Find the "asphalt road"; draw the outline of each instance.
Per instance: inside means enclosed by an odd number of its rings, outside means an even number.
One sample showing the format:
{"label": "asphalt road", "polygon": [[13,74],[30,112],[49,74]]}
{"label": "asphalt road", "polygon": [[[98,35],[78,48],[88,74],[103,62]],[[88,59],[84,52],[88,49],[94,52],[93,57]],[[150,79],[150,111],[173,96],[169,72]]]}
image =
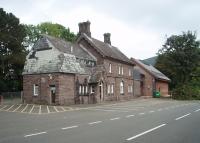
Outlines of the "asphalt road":
{"label": "asphalt road", "polygon": [[10,112],[0,111],[0,143],[74,143],[200,143],[200,101],[180,101],[157,99],[137,99],[132,101],[107,105],[103,105],[94,107],[90,107],[77,110],[52,114],[23,114],[15,112]]}

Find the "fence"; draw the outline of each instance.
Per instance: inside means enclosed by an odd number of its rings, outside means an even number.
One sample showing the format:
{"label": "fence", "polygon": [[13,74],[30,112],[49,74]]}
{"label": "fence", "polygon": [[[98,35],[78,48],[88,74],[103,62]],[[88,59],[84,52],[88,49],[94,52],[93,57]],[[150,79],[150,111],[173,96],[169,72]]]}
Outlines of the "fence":
{"label": "fence", "polygon": [[4,92],[0,93],[0,104],[18,104],[22,103],[22,98],[23,92],[21,91],[17,92]]}

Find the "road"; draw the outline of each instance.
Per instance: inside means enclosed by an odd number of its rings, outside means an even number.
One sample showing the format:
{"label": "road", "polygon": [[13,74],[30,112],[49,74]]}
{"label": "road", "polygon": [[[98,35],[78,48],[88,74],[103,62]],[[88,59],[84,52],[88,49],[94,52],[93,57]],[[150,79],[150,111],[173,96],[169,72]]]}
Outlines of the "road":
{"label": "road", "polygon": [[136,99],[128,102],[122,102],[114,104],[99,105],[94,107],[82,108],[78,110],[63,112],[52,114],[34,114],[0,111],[0,143],[74,143],[200,143],[200,101],[180,101],[161,99]]}

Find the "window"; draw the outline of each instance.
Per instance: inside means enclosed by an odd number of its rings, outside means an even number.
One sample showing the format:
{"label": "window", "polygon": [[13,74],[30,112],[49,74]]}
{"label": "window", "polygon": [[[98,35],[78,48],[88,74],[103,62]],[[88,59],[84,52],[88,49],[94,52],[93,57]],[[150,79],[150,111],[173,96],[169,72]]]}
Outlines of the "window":
{"label": "window", "polygon": [[79,89],[79,94],[81,94],[82,90],[82,86],[80,84]]}
{"label": "window", "polygon": [[119,66],[118,69],[118,73],[120,76],[121,72],[121,66]]}
{"label": "window", "polygon": [[37,84],[34,84],[34,88],[33,86],[34,90],[33,88],[34,95],[33,93],[34,96],[38,96],[39,92],[39,88]]}
{"label": "window", "polygon": [[112,73],[112,66],[110,62],[109,67],[109,73]]}
{"label": "window", "polygon": [[88,86],[85,86],[85,92],[87,95],[88,91]]}
{"label": "window", "polygon": [[120,94],[124,94],[124,83],[125,82],[121,81],[120,86]]}
{"label": "window", "polygon": [[133,88],[132,85],[129,85],[128,88],[128,93],[132,93],[133,92]]}
{"label": "window", "polygon": [[111,87],[111,94],[115,93],[114,92],[114,84],[112,84]]}
{"label": "window", "polygon": [[82,86],[82,95],[84,95],[84,86]]}
{"label": "window", "polygon": [[131,73],[131,71],[133,70],[129,69],[129,76],[133,75]]}
{"label": "window", "polygon": [[123,65],[121,68],[121,73],[123,76]]}
{"label": "window", "polygon": [[90,93],[94,93],[95,91],[95,90],[94,86],[91,86],[90,89]]}
{"label": "window", "polygon": [[107,87],[107,93],[110,94],[110,83]]}

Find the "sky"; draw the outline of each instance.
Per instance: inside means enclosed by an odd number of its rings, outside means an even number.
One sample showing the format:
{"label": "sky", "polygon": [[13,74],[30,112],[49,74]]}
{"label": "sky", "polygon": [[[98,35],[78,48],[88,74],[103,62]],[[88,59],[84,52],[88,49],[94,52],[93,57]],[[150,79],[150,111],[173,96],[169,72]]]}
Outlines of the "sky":
{"label": "sky", "polygon": [[200,28],[200,0],[0,0],[0,7],[4,9],[6,12],[10,12],[20,19],[20,22],[26,24],[33,24],[35,25],[46,21],[60,24],[66,27],[69,27],[72,32],[77,33],[78,31],[78,23],[89,20],[91,23],[91,31],[92,37],[103,41],[103,33],[111,33],[111,44],[119,48],[119,49],[130,58],[131,57],[138,59],[144,59],[149,58],[155,55],[165,42],[167,38],[173,35],[181,34],[184,31],[195,31],[198,35]]}

